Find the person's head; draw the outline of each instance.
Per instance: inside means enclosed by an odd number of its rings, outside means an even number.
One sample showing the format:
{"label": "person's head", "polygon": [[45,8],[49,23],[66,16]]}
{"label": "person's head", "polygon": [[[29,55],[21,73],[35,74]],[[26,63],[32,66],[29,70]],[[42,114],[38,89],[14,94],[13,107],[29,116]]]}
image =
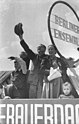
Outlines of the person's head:
{"label": "person's head", "polygon": [[19,58],[23,58],[21,59],[26,60],[28,56],[26,52],[22,51],[19,56],[21,57]]}
{"label": "person's head", "polygon": [[56,52],[56,51],[54,47],[54,45],[49,45],[48,47],[48,51],[49,55],[55,56]]}
{"label": "person's head", "polygon": [[42,44],[41,44],[37,47],[37,51],[40,57],[41,56],[44,54],[45,54],[46,48],[46,46]]}
{"label": "person's head", "polygon": [[0,83],[0,96],[3,92],[3,87]]}
{"label": "person's head", "polygon": [[27,73],[27,68],[26,63],[22,58],[16,57],[10,56],[12,57],[7,58],[14,61],[14,67],[16,71],[18,71],[22,70],[22,73],[25,74]]}
{"label": "person's head", "polygon": [[72,88],[70,83],[69,82],[65,82],[62,86],[62,88],[64,95],[69,95],[71,92]]}
{"label": "person's head", "polygon": [[21,70],[21,67],[18,61],[16,60],[15,59],[14,64],[15,69],[17,72],[20,68]]}

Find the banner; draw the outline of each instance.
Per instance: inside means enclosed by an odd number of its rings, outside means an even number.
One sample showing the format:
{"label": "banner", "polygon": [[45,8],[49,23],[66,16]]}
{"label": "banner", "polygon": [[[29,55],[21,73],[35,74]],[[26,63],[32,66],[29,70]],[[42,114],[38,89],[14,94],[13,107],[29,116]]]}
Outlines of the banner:
{"label": "banner", "polygon": [[72,99],[74,100],[66,99],[62,100],[58,99],[52,99],[48,100],[40,99],[36,100],[38,99],[31,100],[33,99],[26,100],[22,99],[18,100],[13,100],[8,99],[4,100],[1,100],[0,103],[0,124],[79,124],[79,99]]}

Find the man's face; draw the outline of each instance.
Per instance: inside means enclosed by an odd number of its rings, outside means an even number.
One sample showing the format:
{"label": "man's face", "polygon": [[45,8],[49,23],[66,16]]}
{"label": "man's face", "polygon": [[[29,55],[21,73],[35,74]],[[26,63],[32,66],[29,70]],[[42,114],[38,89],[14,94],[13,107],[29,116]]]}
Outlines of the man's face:
{"label": "man's face", "polygon": [[16,70],[19,70],[21,68],[20,64],[16,61],[14,61],[14,66]]}
{"label": "man's face", "polygon": [[56,52],[55,49],[53,45],[49,46],[48,49],[49,55],[55,56]]}
{"label": "man's face", "polygon": [[39,55],[42,56],[44,53],[45,55],[45,47],[41,46],[40,45],[37,49]]}

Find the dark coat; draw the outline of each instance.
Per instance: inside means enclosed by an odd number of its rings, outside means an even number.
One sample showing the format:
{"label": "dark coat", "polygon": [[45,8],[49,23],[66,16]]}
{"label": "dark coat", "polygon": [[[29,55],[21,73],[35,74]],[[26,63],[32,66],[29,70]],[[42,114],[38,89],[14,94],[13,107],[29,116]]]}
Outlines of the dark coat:
{"label": "dark coat", "polygon": [[21,46],[22,46],[28,55],[29,57],[30,60],[31,58],[33,65],[31,66],[34,66],[33,70],[30,71],[28,77],[28,83],[30,84],[29,95],[30,98],[36,98],[41,97],[42,88],[43,82],[44,73],[42,69],[41,71],[41,64],[42,60],[48,55],[43,54],[45,55],[39,56],[39,55],[34,53],[25,42],[23,39],[22,41],[20,41]]}
{"label": "dark coat", "polygon": [[8,85],[7,84],[7,88],[6,95],[10,96],[12,98],[28,98],[28,93],[27,80],[27,75],[22,73],[22,71],[17,72],[13,71],[15,72],[12,72],[11,80],[12,84]]}

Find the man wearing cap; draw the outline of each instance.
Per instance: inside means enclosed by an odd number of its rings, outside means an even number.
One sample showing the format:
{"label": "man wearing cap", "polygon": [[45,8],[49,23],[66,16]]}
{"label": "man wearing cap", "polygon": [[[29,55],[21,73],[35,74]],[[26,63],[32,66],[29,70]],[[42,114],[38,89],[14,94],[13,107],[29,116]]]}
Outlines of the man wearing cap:
{"label": "man wearing cap", "polygon": [[45,45],[41,44],[37,47],[37,50],[38,54],[37,54],[32,51],[24,40],[23,37],[23,32],[22,25],[20,22],[19,24],[15,26],[14,30],[17,35],[18,35],[20,39],[20,43],[23,48],[26,52],[28,54],[29,58],[29,59],[33,60],[31,62],[31,68],[28,76],[29,90],[29,98],[40,98],[41,96],[43,79],[44,72],[39,68],[41,68],[41,64],[42,60],[48,55],[45,55],[46,47]]}
{"label": "man wearing cap", "polygon": [[11,77],[11,83],[12,84],[8,85],[7,90],[9,94],[10,97],[13,98],[28,98],[28,94],[27,91],[28,93],[27,89],[28,91],[27,84],[27,79],[26,81],[27,76],[26,78],[27,69],[25,61],[20,58],[16,57],[10,57],[7,59],[14,60],[14,65],[15,71],[12,72]]}

